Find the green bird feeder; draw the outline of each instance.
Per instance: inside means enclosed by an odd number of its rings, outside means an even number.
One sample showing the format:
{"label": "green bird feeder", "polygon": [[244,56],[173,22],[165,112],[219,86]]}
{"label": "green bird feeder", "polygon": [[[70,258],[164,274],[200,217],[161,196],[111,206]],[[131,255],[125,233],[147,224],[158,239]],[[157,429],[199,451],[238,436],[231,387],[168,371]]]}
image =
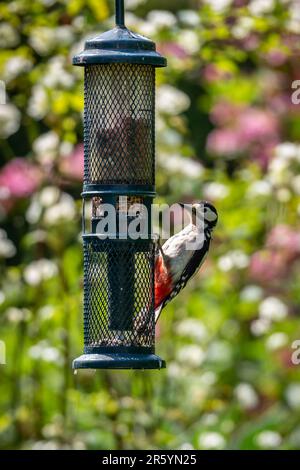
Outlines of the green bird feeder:
{"label": "green bird feeder", "polygon": [[[153,42],[127,29],[124,23],[124,1],[116,0],[116,28],[86,41],[84,51],[73,58],[73,65],[84,66],[84,174],[83,193],[84,307],[84,354],[73,361],[73,369],[159,369],[165,367],[165,362],[155,354],[154,274],[155,242],[152,235],[151,207],[155,192],[155,68],[166,66],[166,59],[157,52]],[[146,209],[147,232],[145,236],[134,239],[124,235],[129,225],[135,218],[130,209],[137,204]],[[103,233],[99,227],[107,215],[107,207],[113,208],[117,216],[112,233]]]}

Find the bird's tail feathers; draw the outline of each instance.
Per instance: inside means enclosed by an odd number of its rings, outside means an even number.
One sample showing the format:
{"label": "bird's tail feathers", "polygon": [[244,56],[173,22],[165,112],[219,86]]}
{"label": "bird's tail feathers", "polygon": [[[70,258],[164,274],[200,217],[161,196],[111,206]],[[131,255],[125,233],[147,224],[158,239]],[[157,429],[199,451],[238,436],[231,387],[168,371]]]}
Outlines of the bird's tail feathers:
{"label": "bird's tail feathers", "polygon": [[161,312],[163,308],[163,307],[164,306],[162,302],[159,307],[156,308],[155,313],[155,324],[156,324],[161,314]]}

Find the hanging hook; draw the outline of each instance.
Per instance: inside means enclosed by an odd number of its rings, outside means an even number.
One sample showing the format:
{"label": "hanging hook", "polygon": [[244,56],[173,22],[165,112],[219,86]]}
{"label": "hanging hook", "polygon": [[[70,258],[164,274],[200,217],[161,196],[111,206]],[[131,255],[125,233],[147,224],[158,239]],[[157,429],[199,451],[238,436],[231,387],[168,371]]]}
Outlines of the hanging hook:
{"label": "hanging hook", "polygon": [[125,27],[124,16],[124,0],[116,0],[115,3],[116,7],[115,7],[116,25],[120,27]]}

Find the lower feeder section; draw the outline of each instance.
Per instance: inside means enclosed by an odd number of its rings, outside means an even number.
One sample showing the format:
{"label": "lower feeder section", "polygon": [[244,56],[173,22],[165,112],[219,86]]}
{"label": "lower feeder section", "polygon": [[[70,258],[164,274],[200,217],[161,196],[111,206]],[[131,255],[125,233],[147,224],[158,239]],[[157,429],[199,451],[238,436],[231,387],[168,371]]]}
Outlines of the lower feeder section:
{"label": "lower feeder section", "polygon": [[73,361],[73,368],[76,369],[158,369],[165,368],[165,362],[158,356],[152,353],[151,350],[147,350],[135,352],[129,348],[124,349],[120,348],[113,349],[113,348],[102,349],[100,348],[98,353],[92,352],[82,355]]}
{"label": "lower feeder section", "polygon": [[73,369],[85,368],[102,369],[159,369],[165,367],[164,361],[155,354],[154,276],[154,245],[152,240],[124,240],[116,239],[102,240],[96,235],[86,235],[84,241],[84,354],[73,361]]}

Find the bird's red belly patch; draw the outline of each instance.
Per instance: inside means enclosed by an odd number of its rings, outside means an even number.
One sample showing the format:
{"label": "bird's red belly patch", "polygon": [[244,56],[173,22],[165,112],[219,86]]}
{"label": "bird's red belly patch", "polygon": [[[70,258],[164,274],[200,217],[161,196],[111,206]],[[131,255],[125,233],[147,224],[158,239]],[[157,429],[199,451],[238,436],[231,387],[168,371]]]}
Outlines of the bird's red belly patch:
{"label": "bird's red belly patch", "polygon": [[156,262],[155,271],[155,309],[160,306],[164,299],[169,295],[172,290],[172,286],[171,277],[168,272],[168,271],[164,265],[163,261],[161,257],[159,257]]}

